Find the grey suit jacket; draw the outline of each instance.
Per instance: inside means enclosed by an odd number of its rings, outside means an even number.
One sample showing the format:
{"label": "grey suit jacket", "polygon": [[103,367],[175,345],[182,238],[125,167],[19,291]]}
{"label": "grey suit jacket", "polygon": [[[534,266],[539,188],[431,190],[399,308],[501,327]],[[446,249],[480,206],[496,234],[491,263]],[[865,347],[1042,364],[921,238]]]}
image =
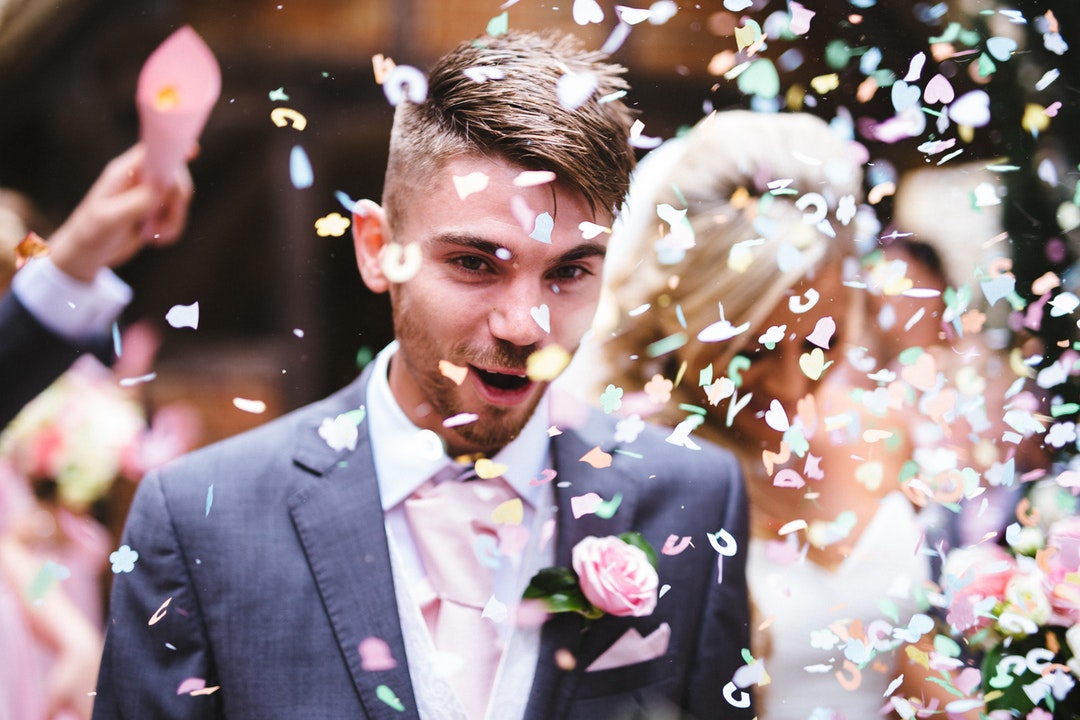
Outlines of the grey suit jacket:
{"label": "grey suit jacket", "polygon": [[[141,481],[128,521],[124,542],[139,553],[133,572],[115,575],[94,718],[231,718],[365,718],[385,720],[417,717],[396,605],[386,537],[366,425],[354,450],[334,451],[316,432],[322,421],[363,405],[367,374],[335,395],[254,430],[192,454]],[[551,441],[558,481],[556,564],[569,566],[571,547],[583,537],[637,530],[659,550],[669,535],[692,536],[694,546],[677,555],[660,555],[659,580],[670,587],[651,616],[635,619],[605,617],[587,626],[577,614],[554,615],[543,627],[540,657],[526,713],[529,720],[643,717],[751,718],[752,709],[736,710],[723,699],[722,688],[744,661],[749,619],[744,570],[747,525],[745,497],[737,465],[730,455],[710,446],[696,452],[664,443],[661,432],[649,430],[613,458],[612,467],[596,469],[578,460],[597,444],[612,452],[612,420],[594,412],[584,427],[566,430]],[[645,635],[664,622],[673,630],[667,656],[635,665],[595,672],[583,670],[631,626]],[[613,518],[572,517],[569,498],[589,492],[623,500]],[[387,642],[398,665],[391,670],[363,671],[357,644],[372,635]],[[724,528],[738,540],[740,552],[724,560],[722,584],[717,582],[717,556],[706,535]],[[180,685],[192,677],[220,690],[205,695],[177,694]],[[573,671],[559,670],[553,658],[560,647],[574,651],[578,661]],[[403,712],[381,699],[389,691],[401,701]]]}

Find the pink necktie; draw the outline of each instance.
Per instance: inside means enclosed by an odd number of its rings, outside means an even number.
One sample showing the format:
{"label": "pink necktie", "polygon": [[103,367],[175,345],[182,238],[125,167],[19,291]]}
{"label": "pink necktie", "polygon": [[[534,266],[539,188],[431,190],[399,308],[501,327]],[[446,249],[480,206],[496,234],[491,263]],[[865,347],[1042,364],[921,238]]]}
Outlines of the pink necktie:
{"label": "pink necktie", "polygon": [[[498,537],[492,515],[494,508],[517,495],[502,479],[461,481],[462,466],[455,466],[437,474],[405,501],[405,512],[430,584],[436,597],[421,607],[437,651],[459,655],[463,665],[448,678],[470,719],[481,720],[485,715],[502,649],[497,627],[481,615],[493,592],[493,566],[497,566]],[[460,477],[437,482],[445,476]],[[476,477],[469,468],[467,476]]]}

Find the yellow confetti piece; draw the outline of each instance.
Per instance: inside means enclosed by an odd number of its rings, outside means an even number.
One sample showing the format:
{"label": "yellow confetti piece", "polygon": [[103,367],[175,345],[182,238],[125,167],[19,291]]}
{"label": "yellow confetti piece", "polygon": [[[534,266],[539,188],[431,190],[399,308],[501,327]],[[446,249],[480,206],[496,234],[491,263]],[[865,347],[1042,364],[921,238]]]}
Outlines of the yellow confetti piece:
{"label": "yellow confetti piece", "polygon": [[497,463],[487,458],[481,458],[475,462],[474,469],[478,477],[482,479],[492,479],[500,477],[506,472],[507,468],[506,464]]}
{"label": "yellow confetti piece", "polygon": [[571,359],[570,354],[558,345],[549,345],[529,355],[527,362],[526,373],[532,381],[550,381],[559,376],[569,363]]}
{"label": "yellow confetti piece", "polygon": [[523,504],[521,498],[513,498],[502,503],[493,510],[491,516],[492,521],[497,524],[516,525],[520,525],[523,520]]}
{"label": "yellow confetti piece", "polygon": [[913,662],[919,665],[925,669],[929,670],[929,653],[920,649],[913,645],[907,645],[905,651],[909,659]]}
{"label": "yellow confetti piece", "polygon": [[350,226],[351,221],[337,212],[333,212],[320,218],[314,223],[317,235],[321,237],[341,237]]}
{"label": "yellow confetti piece", "polygon": [[201,696],[210,695],[220,690],[220,686],[211,686],[200,689],[192,690],[189,694],[193,697]]}
{"label": "yellow confetti piece", "polygon": [[301,131],[305,129],[308,121],[304,115],[293,109],[285,107],[276,107],[271,111],[270,116],[273,123],[278,127],[282,128],[290,124],[296,130]]}
{"label": "yellow confetti piece", "polygon": [[1046,130],[1050,124],[1050,118],[1046,113],[1046,108],[1040,105],[1032,103],[1028,103],[1025,108],[1021,123],[1024,130],[1036,136],[1041,132]]}
{"label": "yellow confetti piece", "polygon": [[154,96],[153,105],[156,110],[163,111],[171,111],[176,109],[180,104],[180,97],[178,89],[173,85],[167,85],[160,89]]}
{"label": "yellow confetti piece", "polygon": [[741,51],[754,45],[758,40],[760,36],[760,29],[756,24],[751,21],[746,26],[733,28],[738,50]]}
{"label": "yellow confetti piece", "polygon": [[812,88],[818,93],[823,95],[839,87],[839,76],[835,73],[831,73],[814,77],[810,82]]}

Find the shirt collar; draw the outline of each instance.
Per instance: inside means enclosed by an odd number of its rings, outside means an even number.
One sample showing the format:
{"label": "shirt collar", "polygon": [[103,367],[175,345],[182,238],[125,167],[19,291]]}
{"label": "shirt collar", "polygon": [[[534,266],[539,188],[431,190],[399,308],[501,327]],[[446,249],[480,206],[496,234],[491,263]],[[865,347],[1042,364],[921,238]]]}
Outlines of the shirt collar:
{"label": "shirt collar", "polygon": [[[368,427],[383,512],[397,506],[429,478],[453,460],[444,452],[441,441],[434,432],[417,427],[406,415],[394,397],[389,385],[388,374],[390,359],[400,346],[394,340],[376,356],[367,388]],[[550,463],[548,427],[548,398],[545,392],[536,409],[518,436],[498,452],[492,459],[496,464],[507,466],[503,477],[520,497],[534,507],[541,500],[544,484],[530,484]]]}

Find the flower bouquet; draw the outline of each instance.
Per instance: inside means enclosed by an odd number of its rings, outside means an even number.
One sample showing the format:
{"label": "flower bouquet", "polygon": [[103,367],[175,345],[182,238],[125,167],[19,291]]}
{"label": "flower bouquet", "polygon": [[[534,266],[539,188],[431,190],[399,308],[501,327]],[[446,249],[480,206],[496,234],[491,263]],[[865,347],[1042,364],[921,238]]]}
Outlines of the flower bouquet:
{"label": "flower bouquet", "polygon": [[944,588],[948,604],[947,620],[953,631],[962,637],[973,651],[982,654],[982,692],[990,718],[1022,717],[1031,720],[1080,717],[1080,611],[1080,516],[1062,517],[1040,527],[1037,512],[1006,528],[1006,547],[985,543],[950,551],[943,568]]}

